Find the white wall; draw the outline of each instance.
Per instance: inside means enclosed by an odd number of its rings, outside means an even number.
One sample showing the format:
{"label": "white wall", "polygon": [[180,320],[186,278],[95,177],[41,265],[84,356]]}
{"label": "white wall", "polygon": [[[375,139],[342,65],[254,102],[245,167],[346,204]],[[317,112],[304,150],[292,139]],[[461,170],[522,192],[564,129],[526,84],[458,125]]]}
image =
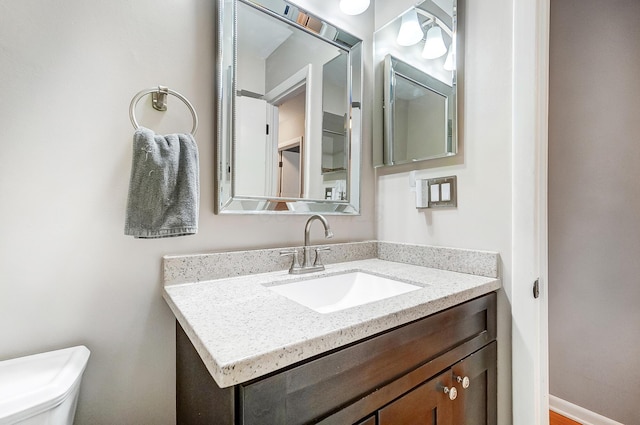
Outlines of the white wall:
{"label": "white wall", "polygon": [[[498,331],[499,424],[511,424],[511,325],[509,298],[511,286],[511,104],[512,65],[511,42],[513,35],[513,0],[493,0],[489,1],[466,1],[466,49],[463,93],[459,98],[462,123],[460,134],[460,153],[456,157],[404,166],[377,169],[377,224],[378,240],[405,242],[497,251],[501,254],[504,291],[500,291]],[[458,181],[458,208],[452,209],[419,211],[415,209],[415,194],[409,191],[409,173],[415,169],[419,178],[440,177],[456,174]],[[376,5],[376,26],[379,27],[411,6],[414,1],[404,0],[399,2],[381,2]]]}
{"label": "white wall", "polygon": [[[0,143],[3,151],[0,157],[0,359],[85,343],[93,351],[82,387],[77,424],[174,424],[174,318],[161,297],[160,261],[165,254],[301,244],[305,217],[259,216],[214,216],[214,114],[214,4],[211,0],[170,1],[166,0],[114,0],[110,2],[11,0],[0,3]],[[199,233],[194,236],[156,240],[135,240],[122,234],[130,168],[132,128],[128,115],[128,105],[136,91],[163,84],[187,96],[198,110],[201,122],[196,138],[200,149],[201,204]],[[374,238],[374,195],[370,143],[371,113],[365,116],[361,217],[329,217],[337,242]],[[153,112],[146,102],[139,102],[138,120],[161,133],[189,130],[192,121],[182,103],[170,97],[168,113]],[[335,23],[366,39],[370,49],[373,11],[357,18],[338,17]],[[330,3],[306,1],[319,13],[332,13],[336,8]],[[314,228],[312,240],[322,240],[321,228]],[[369,96],[371,82],[368,74],[365,95]]]}
{"label": "white wall", "polygon": [[640,423],[640,415],[640,295],[638,254],[640,250],[640,198],[638,194],[640,147],[638,143],[640,131],[640,83],[637,77],[640,70],[639,40],[640,4],[637,0],[551,0],[549,162],[549,339],[550,394],[624,424]]}

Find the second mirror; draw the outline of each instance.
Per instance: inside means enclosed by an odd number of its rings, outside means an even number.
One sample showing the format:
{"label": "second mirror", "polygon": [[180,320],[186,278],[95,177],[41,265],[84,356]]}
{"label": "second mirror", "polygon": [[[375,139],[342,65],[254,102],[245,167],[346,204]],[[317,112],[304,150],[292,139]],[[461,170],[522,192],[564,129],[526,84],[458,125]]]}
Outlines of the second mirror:
{"label": "second mirror", "polygon": [[388,166],[451,156],[457,153],[458,118],[457,99],[460,72],[464,55],[460,34],[460,11],[456,0],[425,0],[382,27],[374,35],[375,92],[374,97],[376,107],[374,113],[384,119],[374,120],[374,134],[384,134],[374,141],[374,166]]}

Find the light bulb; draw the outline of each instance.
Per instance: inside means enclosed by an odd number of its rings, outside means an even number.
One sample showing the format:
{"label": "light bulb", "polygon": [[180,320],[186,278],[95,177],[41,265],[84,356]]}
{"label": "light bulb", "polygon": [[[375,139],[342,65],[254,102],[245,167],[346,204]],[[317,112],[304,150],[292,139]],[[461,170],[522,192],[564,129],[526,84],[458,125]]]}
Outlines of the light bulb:
{"label": "light bulb", "polygon": [[397,43],[402,46],[411,46],[421,41],[424,36],[422,29],[419,22],[416,10],[412,9],[403,15],[402,17],[400,29],[397,38]]}
{"label": "light bulb", "polygon": [[455,56],[453,52],[453,40],[449,48],[447,56],[443,65],[443,68],[447,71],[453,71],[455,68],[455,60],[454,58]]}
{"label": "light bulb", "polygon": [[357,15],[362,13],[367,10],[370,4],[370,0],[340,0],[339,7],[342,12],[348,15]]}
{"label": "light bulb", "polygon": [[434,59],[440,57],[446,53],[447,49],[443,41],[441,28],[438,26],[434,26],[428,30],[425,45],[423,50],[422,55],[425,59]]}

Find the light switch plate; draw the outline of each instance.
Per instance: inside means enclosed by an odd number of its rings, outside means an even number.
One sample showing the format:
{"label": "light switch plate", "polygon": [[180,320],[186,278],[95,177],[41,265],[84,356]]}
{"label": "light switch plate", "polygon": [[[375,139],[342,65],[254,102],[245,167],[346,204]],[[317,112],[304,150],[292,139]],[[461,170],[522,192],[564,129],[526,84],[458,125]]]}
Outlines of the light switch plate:
{"label": "light switch plate", "polygon": [[422,203],[418,203],[417,208],[453,208],[457,207],[457,176],[450,176],[438,178],[420,180],[420,184],[426,189],[422,192],[428,194],[428,200],[424,199]]}

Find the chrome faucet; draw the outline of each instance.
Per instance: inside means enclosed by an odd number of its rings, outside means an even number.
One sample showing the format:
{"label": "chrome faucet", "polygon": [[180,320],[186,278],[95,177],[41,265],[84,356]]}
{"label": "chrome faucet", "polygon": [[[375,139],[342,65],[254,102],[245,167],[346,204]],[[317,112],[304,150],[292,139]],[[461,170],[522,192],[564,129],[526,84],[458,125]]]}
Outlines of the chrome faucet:
{"label": "chrome faucet", "polygon": [[319,267],[318,271],[319,270],[324,270],[324,266],[319,261],[319,249],[316,249],[316,256],[315,263],[311,266],[310,255],[310,249],[309,236],[311,225],[314,220],[319,220],[323,224],[325,231],[325,238],[332,238],[333,234],[330,228],[329,224],[327,220],[324,216],[320,215],[313,215],[307,220],[305,227],[304,239],[303,256],[303,262],[302,267],[303,269],[308,268]]}
{"label": "chrome faucet", "polygon": [[318,220],[323,224],[326,238],[332,238],[333,234],[326,218],[321,215],[312,215],[307,221],[305,226],[304,235],[303,260],[302,265],[298,265],[298,254],[297,250],[285,251],[281,252],[280,255],[293,255],[293,261],[289,271],[290,274],[301,274],[324,270],[325,268],[321,261],[320,256],[321,251],[329,250],[328,247],[315,249],[316,255],[313,263],[311,263],[310,253],[311,249],[310,244],[310,231],[312,222]]}

